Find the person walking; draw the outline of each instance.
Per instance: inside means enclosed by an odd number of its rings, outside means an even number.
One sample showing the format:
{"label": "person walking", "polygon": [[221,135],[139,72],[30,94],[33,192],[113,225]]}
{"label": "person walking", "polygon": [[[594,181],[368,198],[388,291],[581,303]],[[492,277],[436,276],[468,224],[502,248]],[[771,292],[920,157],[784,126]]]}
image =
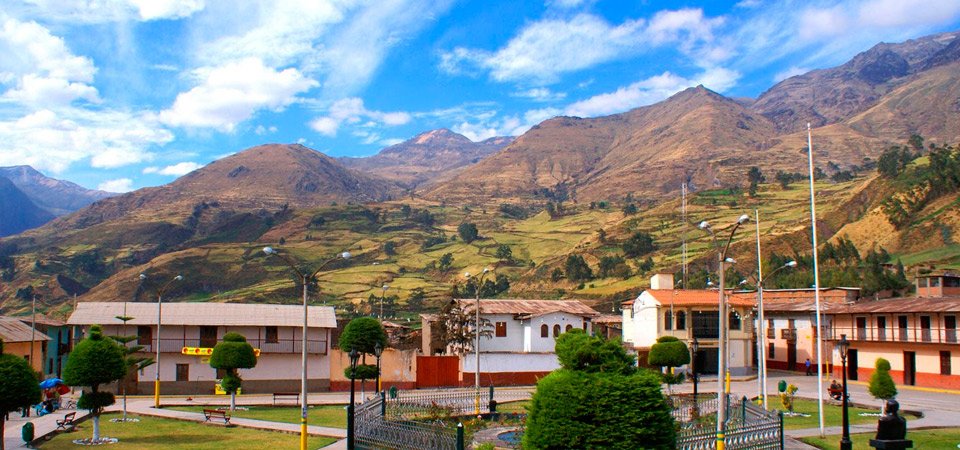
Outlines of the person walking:
{"label": "person walking", "polygon": [[809,358],[807,358],[805,362],[806,374],[808,376],[812,375],[811,366],[811,362]]}

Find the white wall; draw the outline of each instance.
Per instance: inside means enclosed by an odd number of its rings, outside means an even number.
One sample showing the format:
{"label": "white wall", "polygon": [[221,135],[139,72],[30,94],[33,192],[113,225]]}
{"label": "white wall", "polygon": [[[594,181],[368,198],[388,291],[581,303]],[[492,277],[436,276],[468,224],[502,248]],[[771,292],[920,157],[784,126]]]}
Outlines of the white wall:
{"label": "white wall", "polygon": [[[531,353],[487,353],[481,352],[481,360],[480,365],[481,373],[500,372],[548,372],[560,368],[559,363],[555,354]],[[476,369],[476,355],[468,352],[462,359],[463,373],[474,373]]]}
{"label": "white wall", "polygon": [[[565,332],[569,324],[574,329],[583,329],[585,320],[582,317],[560,312],[556,312],[536,317],[530,320],[531,335],[530,352],[544,352],[553,353],[555,349],[555,343],[556,337],[554,327],[556,325],[560,325],[560,333]],[[546,325],[548,330],[548,337],[542,337],[541,329],[542,325]]]}
{"label": "white wall", "polygon": [[655,343],[658,336],[659,322],[659,302],[645,291],[634,300],[633,309],[633,322],[632,331],[633,338],[632,342],[635,347],[650,347]]}
{"label": "white wall", "polygon": [[621,320],[622,331],[622,338],[624,343],[634,343],[635,338],[634,323],[633,324],[634,316],[633,304],[629,307],[621,307],[622,321]]}
{"label": "white wall", "polygon": [[[487,314],[485,315],[481,313],[484,318],[490,321],[494,331],[493,337],[488,338],[481,338],[480,348],[482,352],[519,352],[524,350],[524,326],[510,314]],[[495,324],[498,322],[506,322],[506,337],[496,337],[495,330]]]}

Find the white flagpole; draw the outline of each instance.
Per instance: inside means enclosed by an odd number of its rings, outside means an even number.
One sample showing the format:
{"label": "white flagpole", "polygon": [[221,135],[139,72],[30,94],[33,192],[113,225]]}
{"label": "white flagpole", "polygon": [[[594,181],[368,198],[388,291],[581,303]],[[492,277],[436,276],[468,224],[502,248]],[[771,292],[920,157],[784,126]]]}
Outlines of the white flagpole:
{"label": "white flagpole", "polygon": [[760,221],[758,209],[755,209],[756,225],[756,236],[758,273],[757,282],[758,308],[758,321],[756,329],[758,334],[757,344],[758,348],[758,371],[759,393],[765,410],[768,406],[767,398],[766,351],[766,338],[764,317],[763,294],[762,256],[760,244]]}
{"label": "white flagpole", "polygon": [[818,267],[817,232],[815,201],[814,176],[813,160],[812,155],[812,135],[810,123],[808,123],[808,156],[810,191],[810,202],[811,212],[813,257],[815,282],[814,286],[815,290],[816,329],[815,332],[816,338],[817,388],[819,423],[820,436],[824,438],[825,434],[823,404],[822,334],[821,319],[820,288]]}

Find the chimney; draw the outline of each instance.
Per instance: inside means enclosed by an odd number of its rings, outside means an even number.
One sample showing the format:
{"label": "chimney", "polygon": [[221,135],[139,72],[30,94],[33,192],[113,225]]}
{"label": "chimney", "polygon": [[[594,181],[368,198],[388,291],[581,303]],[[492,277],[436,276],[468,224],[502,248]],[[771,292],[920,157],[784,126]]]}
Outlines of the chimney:
{"label": "chimney", "polygon": [[672,273],[657,273],[652,276],[650,280],[650,288],[654,290],[664,289],[665,290],[670,290],[674,289],[674,279]]}

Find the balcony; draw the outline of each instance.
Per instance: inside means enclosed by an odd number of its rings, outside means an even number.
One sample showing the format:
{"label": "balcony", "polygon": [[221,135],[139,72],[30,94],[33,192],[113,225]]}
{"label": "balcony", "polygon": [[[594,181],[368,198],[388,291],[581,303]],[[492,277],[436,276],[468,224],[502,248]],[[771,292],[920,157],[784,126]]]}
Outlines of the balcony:
{"label": "balcony", "polygon": [[[302,350],[302,341],[298,339],[279,339],[268,343],[266,339],[249,339],[246,341],[255,348],[260,350],[262,354],[300,354]],[[182,347],[205,347],[212,348],[217,342],[203,342],[199,339],[175,339],[163,338],[159,343],[161,353],[181,353]],[[310,354],[327,354],[328,347],[327,340],[308,339],[306,351]],[[142,352],[151,353],[156,353],[156,340],[151,340],[149,344],[137,344],[144,347]]]}
{"label": "balcony", "polygon": [[943,344],[958,344],[957,328],[903,327],[891,328],[834,327],[833,327],[825,337],[829,340],[839,340],[841,334],[845,334],[850,341],[857,342],[891,342]]}
{"label": "balcony", "polygon": [[796,341],[797,339],[797,333],[795,328],[790,328],[792,329],[782,329],[781,332],[781,338],[786,340],[789,341]]}

